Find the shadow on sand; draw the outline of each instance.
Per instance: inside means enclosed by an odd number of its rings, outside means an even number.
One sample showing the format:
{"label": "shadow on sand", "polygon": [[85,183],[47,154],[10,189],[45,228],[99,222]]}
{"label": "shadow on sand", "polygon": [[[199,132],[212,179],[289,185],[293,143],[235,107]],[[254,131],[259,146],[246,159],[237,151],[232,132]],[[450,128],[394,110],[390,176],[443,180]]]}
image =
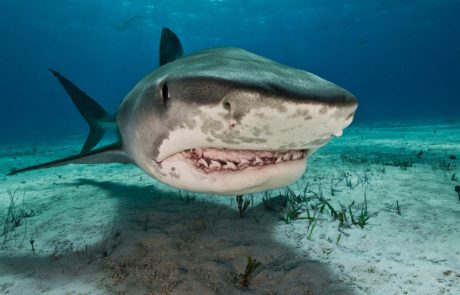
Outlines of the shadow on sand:
{"label": "shadow on sand", "polygon": [[[287,239],[280,231],[290,226],[282,226],[277,214],[265,209],[263,203],[253,206],[242,219],[239,215],[235,206],[229,206],[229,202],[216,197],[187,199],[176,192],[166,193],[151,186],[130,186],[112,182],[82,179],[68,185],[91,186],[105,191],[109,197],[116,198],[118,205],[114,219],[120,229],[119,234],[109,230],[98,243],[55,260],[47,256],[32,255],[21,257],[0,258],[4,275],[21,276],[28,273],[45,285],[59,280],[59,286],[75,280],[83,280],[83,285],[93,285],[93,290],[101,293],[134,294],[238,294],[242,293],[265,294],[359,294],[354,288],[335,277],[329,267],[314,261],[316,257],[311,257],[275,240],[274,233]],[[249,288],[242,288],[238,275],[244,272],[249,255],[262,263],[250,277]],[[299,237],[298,243],[313,243],[304,237]]]}

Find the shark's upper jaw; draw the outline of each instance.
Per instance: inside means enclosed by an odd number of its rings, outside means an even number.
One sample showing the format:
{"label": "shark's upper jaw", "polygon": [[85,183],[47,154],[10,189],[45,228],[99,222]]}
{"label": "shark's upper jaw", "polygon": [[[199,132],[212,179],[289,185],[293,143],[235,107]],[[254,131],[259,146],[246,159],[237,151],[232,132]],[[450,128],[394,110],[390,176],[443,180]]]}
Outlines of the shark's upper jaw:
{"label": "shark's upper jaw", "polygon": [[252,167],[263,167],[269,165],[275,165],[287,161],[305,160],[308,150],[294,150],[280,151],[258,150],[241,150],[225,148],[196,148],[183,151],[181,155],[187,161],[204,173],[237,172]]}
{"label": "shark's upper jaw", "polygon": [[193,148],[177,153],[160,162],[155,163],[161,166],[167,163],[181,161],[187,164],[189,168],[205,175],[209,175],[221,173],[238,173],[246,169],[255,168],[261,169],[282,163],[292,161],[302,161],[306,160],[309,154],[309,150],[287,150],[283,151],[263,150],[244,150],[225,148]]}

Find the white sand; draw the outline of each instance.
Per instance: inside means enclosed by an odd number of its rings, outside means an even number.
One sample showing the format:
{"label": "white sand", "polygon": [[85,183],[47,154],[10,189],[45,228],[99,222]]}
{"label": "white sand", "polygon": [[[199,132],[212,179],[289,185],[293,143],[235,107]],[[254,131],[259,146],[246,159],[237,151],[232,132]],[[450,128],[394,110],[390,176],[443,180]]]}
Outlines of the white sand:
{"label": "white sand", "polygon": [[[337,210],[340,204],[347,206],[354,200],[357,213],[366,193],[370,218],[363,230],[357,226],[345,228],[338,244],[339,222],[332,219],[327,210],[320,214],[310,238],[307,219],[299,219],[287,224],[279,218],[287,213],[280,198],[274,198],[268,204],[279,212],[270,211],[263,204],[261,195],[245,196],[253,201],[245,216],[240,218],[234,198],[200,195],[188,201],[185,192],[180,199],[178,192],[154,181],[134,166],[127,165],[69,166],[26,173],[11,177],[0,176],[0,216],[4,215],[9,204],[7,189],[15,190],[19,198],[18,207],[33,213],[14,229],[0,251],[0,294],[294,294],[460,294],[460,203],[454,189],[460,182],[450,180],[455,172],[460,179],[460,161],[448,159],[451,154],[460,158],[460,125],[395,124],[384,126],[348,128],[343,138],[336,139],[309,160],[309,169],[301,180],[291,186],[298,193],[308,184],[310,197],[319,193],[320,184],[324,195]],[[3,146],[0,151],[0,172],[4,173],[19,163],[25,166],[69,154],[79,150],[81,141],[73,140],[45,145]],[[247,264],[247,255],[263,263],[252,275],[248,289],[242,287],[238,279]],[[341,172],[351,173],[352,188],[347,187],[344,180],[333,186],[338,190],[331,197],[331,179],[335,184]],[[408,159],[414,163],[405,170],[390,163]],[[366,184],[356,184],[359,178],[367,177]],[[401,215],[397,214],[395,201],[399,201]],[[35,255],[31,249],[30,239],[34,240]],[[282,190],[270,194],[275,196],[286,192]],[[415,155],[422,150],[424,154],[419,158]],[[0,239],[0,248],[4,239],[4,234]],[[0,236],[4,228],[0,223]]]}

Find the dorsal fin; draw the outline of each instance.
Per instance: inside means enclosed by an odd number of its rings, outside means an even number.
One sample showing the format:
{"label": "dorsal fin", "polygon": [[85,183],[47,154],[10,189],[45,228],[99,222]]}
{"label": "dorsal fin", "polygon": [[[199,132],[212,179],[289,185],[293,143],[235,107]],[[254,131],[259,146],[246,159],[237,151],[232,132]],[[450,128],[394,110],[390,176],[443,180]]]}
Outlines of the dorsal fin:
{"label": "dorsal fin", "polygon": [[180,41],[176,34],[168,28],[164,27],[162,31],[160,42],[159,55],[160,56],[159,65],[161,66],[167,63],[175,60],[183,55],[183,49]]}

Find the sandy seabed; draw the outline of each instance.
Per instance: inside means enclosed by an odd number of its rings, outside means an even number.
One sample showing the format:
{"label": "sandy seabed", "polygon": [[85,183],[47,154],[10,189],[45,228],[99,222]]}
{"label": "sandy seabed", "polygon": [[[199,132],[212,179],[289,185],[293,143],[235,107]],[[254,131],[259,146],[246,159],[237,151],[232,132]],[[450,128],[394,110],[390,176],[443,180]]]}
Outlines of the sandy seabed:
{"label": "sandy seabed", "polygon": [[[210,196],[177,191],[157,182],[132,165],[74,165],[30,172],[9,177],[3,175],[14,167],[31,165],[78,152],[82,142],[81,138],[43,144],[2,145],[0,151],[0,286],[0,294],[334,294],[428,294],[460,294],[460,198],[454,188],[460,184],[460,124],[429,124],[413,123],[350,127],[342,137],[335,139],[309,159],[309,167],[303,177],[287,189],[245,196],[250,205],[241,217],[234,197]],[[248,275],[244,275],[249,257],[261,263]]]}

